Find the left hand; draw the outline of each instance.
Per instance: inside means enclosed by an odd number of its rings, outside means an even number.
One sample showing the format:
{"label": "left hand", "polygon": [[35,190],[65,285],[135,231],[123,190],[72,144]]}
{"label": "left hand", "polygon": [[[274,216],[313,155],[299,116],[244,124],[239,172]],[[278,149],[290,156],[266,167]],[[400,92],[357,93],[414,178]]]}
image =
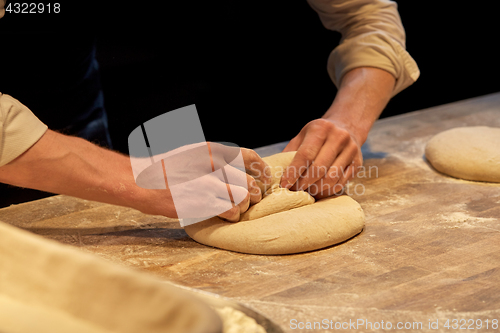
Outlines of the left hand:
{"label": "left hand", "polygon": [[305,190],[317,199],[329,196],[342,191],[347,182],[354,177],[357,172],[358,167],[362,166],[363,160],[359,142],[349,130],[339,122],[330,119],[320,118],[307,123],[296,137],[292,139],[283,151],[298,151],[291,163],[285,171],[281,180],[281,187],[288,188],[292,190]]}
{"label": "left hand", "polygon": [[390,73],[378,68],[366,67],[360,67],[351,70],[345,74],[341,81],[339,89],[331,106],[322,118],[313,120],[305,125],[298,135],[291,140],[283,151],[298,151],[289,167],[284,172],[280,185],[293,190],[306,190],[317,199],[329,196],[341,192],[349,179],[354,178],[363,162],[361,150],[361,146],[366,140],[370,129],[390,99],[395,83],[395,79]]}

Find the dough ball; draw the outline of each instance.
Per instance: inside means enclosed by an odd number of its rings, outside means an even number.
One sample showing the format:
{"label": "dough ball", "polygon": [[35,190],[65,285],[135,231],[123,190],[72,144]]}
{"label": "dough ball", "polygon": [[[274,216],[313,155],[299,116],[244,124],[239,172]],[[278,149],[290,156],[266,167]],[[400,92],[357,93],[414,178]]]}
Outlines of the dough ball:
{"label": "dough ball", "polygon": [[435,135],[426,145],[425,154],[427,159],[436,170],[453,177],[469,180],[491,182],[500,182],[500,128],[495,128],[483,126],[477,127],[461,127],[448,130]]}
{"label": "dough ball", "polygon": [[301,191],[294,192],[287,189],[279,188],[279,183],[283,170],[290,164],[295,152],[287,152],[274,155],[262,159],[270,166],[273,179],[271,185],[261,188],[265,197],[243,214],[240,222],[232,223],[215,217],[184,227],[187,234],[196,241],[203,244],[223,249],[244,253],[269,255],[298,253],[320,249],[342,242],[361,232],[363,228],[365,219],[363,211],[357,202],[348,196],[335,196],[315,201],[307,192]]}

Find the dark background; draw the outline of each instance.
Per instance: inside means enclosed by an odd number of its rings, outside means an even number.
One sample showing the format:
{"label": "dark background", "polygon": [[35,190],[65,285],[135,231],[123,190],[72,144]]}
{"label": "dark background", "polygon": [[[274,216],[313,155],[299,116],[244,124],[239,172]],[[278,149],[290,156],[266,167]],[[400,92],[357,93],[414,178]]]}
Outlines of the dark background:
{"label": "dark background", "polygon": [[[110,33],[100,35],[98,47],[98,56],[101,62],[103,82],[113,138],[117,149],[126,149],[125,138],[133,127],[155,115],[196,102],[207,139],[229,141],[251,148],[287,140],[295,136],[305,123],[322,115],[332,102],[336,91],[326,71],[326,64],[329,53],[337,45],[340,34],[324,29],[317,15],[305,1],[267,1],[241,4],[227,3],[211,9],[212,3],[198,10],[193,21],[202,23],[167,29],[165,34],[155,31],[145,32],[153,40],[144,39],[144,35],[121,39]],[[407,49],[419,65],[421,75],[418,81],[391,100],[381,117],[390,116],[499,91],[500,84],[496,78],[500,71],[498,59],[496,14],[493,9],[485,6],[460,6],[453,2],[436,6],[424,6],[419,2],[399,1],[398,6],[407,34]],[[186,7],[177,12],[195,14]],[[128,120],[122,119],[123,112],[130,116]]]}
{"label": "dark background", "polygon": [[[336,90],[326,71],[327,57],[340,39],[340,34],[325,29],[316,14],[305,1],[260,1],[246,2],[168,1],[162,4],[150,2],[127,2],[86,5],[62,3],[60,14],[6,15],[0,22],[0,31],[29,40],[27,36],[53,34],[60,39],[59,46],[71,46],[95,37],[104,95],[114,149],[127,153],[127,139],[130,132],[141,123],[168,111],[191,104],[196,104],[207,140],[232,142],[245,147],[254,148],[291,139],[308,121],[320,117],[332,103]],[[407,35],[407,49],[419,66],[421,75],[418,81],[391,100],[381,117],[386,117],[500,91],[498,58],[496,16],[494,8],[486,6],[460,6],[455,2],[447,1],[437,6],[413,1],[399,1],[399,10]],[[38,45],[29,56],[50,56],[51,49]],[[2,196],[0,206],[28,198],[15,199]],[[10,52],[9,45],[2,44],[2,52]],[[8,87],[8,82],[2,82],[2,87]],[[4,60],[2,66],[11,66]],[[49,70],[58,71],[56,65]]]}

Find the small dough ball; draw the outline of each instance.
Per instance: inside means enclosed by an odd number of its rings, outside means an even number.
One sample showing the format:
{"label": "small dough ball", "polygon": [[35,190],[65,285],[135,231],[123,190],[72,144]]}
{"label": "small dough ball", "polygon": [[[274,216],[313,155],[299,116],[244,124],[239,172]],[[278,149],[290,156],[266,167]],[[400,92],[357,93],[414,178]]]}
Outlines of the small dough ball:
{"label": "small dough ball", "polygon": [[434,136],[427,144],[425,150],[425,156],[432,166],[437,170],[452,177],[475,181],[496,182],[500,182],[500,128],[481,126],[477,127],[464,127],[454,128],[440,133]]}

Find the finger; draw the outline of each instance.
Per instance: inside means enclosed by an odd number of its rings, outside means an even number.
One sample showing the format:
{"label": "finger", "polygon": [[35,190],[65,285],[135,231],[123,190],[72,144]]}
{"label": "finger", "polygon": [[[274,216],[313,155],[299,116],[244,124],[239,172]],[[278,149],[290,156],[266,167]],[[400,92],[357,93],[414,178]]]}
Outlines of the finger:
{"label": "finger", "polygon": [[354,178],[355,174],[355,168],[354,164],[352,164],[348,166],[342,176],[337,183],[338,184],[339,184],[343,189],[348,182],[348,181]]}
{"label": "finger", "polygon": [[214,174],[222,181],[229,184],[246,188],[248,183],[247,178],[248,174],[241,170],[230,165],[226,165],[219,170],[215,171]]}
{"label": "finger", "polygon": [[255,204],[261,201],[262,197],[262,193],[261,190],[257,184],[256,180],[251,176],[247,174],[246,176],[247,178],[247,182],[248,190],[250,197],[250,204]]}
{"label": "finger", "polygon": [[[247,176],[250,177],[250,176],[243,172],[235,168],[230,165],[227,165],[221,169],[226,185],[228,194],[231,201],[234,206],[238,207],[238,212],[234,211],[231,211],[227,214],[234,214],[230,217],[231,221],[239,221],[239,215],[244,212],[249,208],[250,202],[250,194],[248,190],[248,181]],[[236,185],[240,183],[240,186]]]}
{"label": "finger", "polygon": [[247,192],[250,194],[250,204],[254,204],[260,201],[262,197],[261,189],[259,187],[256,181],[253,177],[246,173],[230,165],[226,165],[222,170],[224,172],[218,173],[220,180],[228,183],[231,187],[231,190],[234,186],[241,187],[248,191],[244,191],[241,191],[233,193],[233,198],[234,202],[240,202],[247,194]]}
{"label": "finger", "polygon": [[321,192],[314,196],[317,200],[334,195],[342,195],[348,182],[352,177],[349,175],[353,175],[355,170],[354,166],[351,163],[346,169],[343,173],[343,175],[333,186],[331,185],[327,186],[329,187],[324,187],[322,191]]}
{"label": "finger", "polygon": [[339,155],[323,177],[319,179],[308,187],[306,189],[311,195],[316,197],[321,194],[321,198],[332,195],[342,190],[348,180],[352,178],[355,168],[349,168],[353,165],[354,161],[357,157],[357,146],[354,144],[349,144]]}
{"label": "finger", "polygon": [[299,147],[292,161],[289,166],[285,170],[281,179],[280,186],[284,188],[291,188],[302,174],[303,174],[312,163],[318,154],[322,146],[325,141],[325,137],[321,135],[317,135],[313,133],[308,133],[304,138],[303,142]]}
{"label": "finger", "polygon": [[236,205],[232,200],[233,207],[230,209],[218,215],[220,217],[231,222],[238,222],[241,214],[248,210],[250,203],[250,194],[243,188],[236,186],[232,186],[229,190],[229,184],[228,189],[231,198],[236,191],[242,191],[246,192],[245,198],[240,202]]}
{"label": "finger", "polygon": [[245,148],[241,148],[241,150],[244,162],[245,171],[249,174],[255,179],[258,180],[264,184],[269,184],[272,179],[271,175],[271,171],[267,163],[263,161],[261,157],[253,150]]}
{"label": "finger", "polygon": [[240,208],[239,209],[240,214],[241,214],[247,211],[250,206],[250,193],[248,192],[246,192],[247,194],[245,198],[240,202],[236,205]]}
{"label": "finger", "polygon": [[337,182],[335,183],[331,182],[324,178],[312,185],[318,185],[317,187],[313,186],[309,189],[308,188],[308,193],[312,196],[317,200],[335,195],[340,195],[343,191],[344,185]]}
{"label": "finger", "polygon": [[358,172],[363,163],[362,153],[358,149],[358,152],[354,157],[352,161],[345,171],[343,176],[339,181],[338,183],[343,185],[344,187],[348,182],[350,180],[356,178],[356,172]]}
{"label": "finger", "polygon": [[341,179],[348,177],[349,175],[348,171],[352,171],[352,169],[348,170],[347,169],[352,163],[357,153],[357,148],[354,143],[346,147],[335,160],[327,173],[325,177],[336,183]]}
{"label": "finger", "polygon": [[195,217],[214,216],[231,209],[234,205],[232,204],[228,189],[226,184],[215,177],[209,175],[209,177],[203,177],[194,182],[188,182],[174,186],[171,191],[176,211],[181,211],[183,216],[180,217]]}
{"label": "finger", "polygon": [[330,137],[321,148],[317,156],[314,161],[304,174],[300,177],[296,183],[292,188],[296,190],[304,190],[317,181],[325,176],[332,165],[337,158],[339,154],[345,146],[345,141],[341,140],[337,140]]}
{"label": "finger", "polygon": [[[325,177],[319,180],[310,186],[306,191],[317,200],[334,195],[337,195],[342,192],[345,184],[339,183],[342,178],[342,176],[338,178],[329,178]],[[345,171],[348,172],[348,170]]]}
{"label": "finger", "polygon": [[230,222],[238,222],[240,218],[240,208],[237,206],[233,206],[232,208],[218,215],[218,217],[219,217]]}
{"label": "finger", "polygon": [[[345,156],[352,156],[348,154],[344,154],[343,161],[338,162],[338,164],[332,166],[329,171],[325,177],[319,180],[308,188],[308,192],[317,199],[326,197],[343,192],[344,187],[345,187],[349,180],[355,177],[355,173],[357,169],[360,158],[356,155],[351,163],[346,163]],[[338,165],[346,165],[342,167]],[[312,192],[316,191],[316,193]]]}
{"label": "finger", "polygon": [[237,206],[240,207],[240,212],[243,212],[247,210],[250,204],[250,194],[247,189],[242,187],[238,186],[231,185],[230,187],[228,184],[228,191],[230,195],[231,202]]}
{"label": "finger", "polygon": [[207,144],[211,157],[214,169],[218,169],[223,167],[228,164],[230,164],[238,168],[243,168],[243,160],[241,156],[241,151],[240,147],[234,145],[229,143],[211,142],[207,142]]}
{"label": "finger", "polygon": [[[191,182],[187,182],[181,185],[186,188],[190,188],[196,185],[197,192],[201,193],[205,196],[213,198],[220,198],[225,200],[229,200],[228,192],[228,188],[224,178],[221,173],[213,173],[199,178],[196,183]],[[189,193],[188,191],[184,193]]]}
{"label": "finger", "polygon": [[[214,166],[215,169],[224,169],[227,174],[228,172],[228,183],[237,185],[242,187],[249,182],[253,183],[249,178],[245,176],[245,172],[260,180],[264,184],[269,184],[271,181],[271,172],[269,167],[254,150],[225,145],[218,143],[210,143],[209,145]],[[255,190],[252,194],[256,194]]]}
{"label": "finger", "polygon": [[[253,178],[240,170],[229,165],[228,165],[213,173],[215,179],[216,179],[220,182],[214,186],[217,188],[217,197],[228,200],[235,206],[236,205],[239,209],[238,211],[241,213],[247,210],[250,204],[250,199],[255,202],[259,202],[261,198],[260,191]],[[239,213],[237,214],[235,210],[230,210],[221,215],[225,218],[232,221],[237,221],[239,218]],[[252,196],[249,192],[248,189],[252,189]]]}

